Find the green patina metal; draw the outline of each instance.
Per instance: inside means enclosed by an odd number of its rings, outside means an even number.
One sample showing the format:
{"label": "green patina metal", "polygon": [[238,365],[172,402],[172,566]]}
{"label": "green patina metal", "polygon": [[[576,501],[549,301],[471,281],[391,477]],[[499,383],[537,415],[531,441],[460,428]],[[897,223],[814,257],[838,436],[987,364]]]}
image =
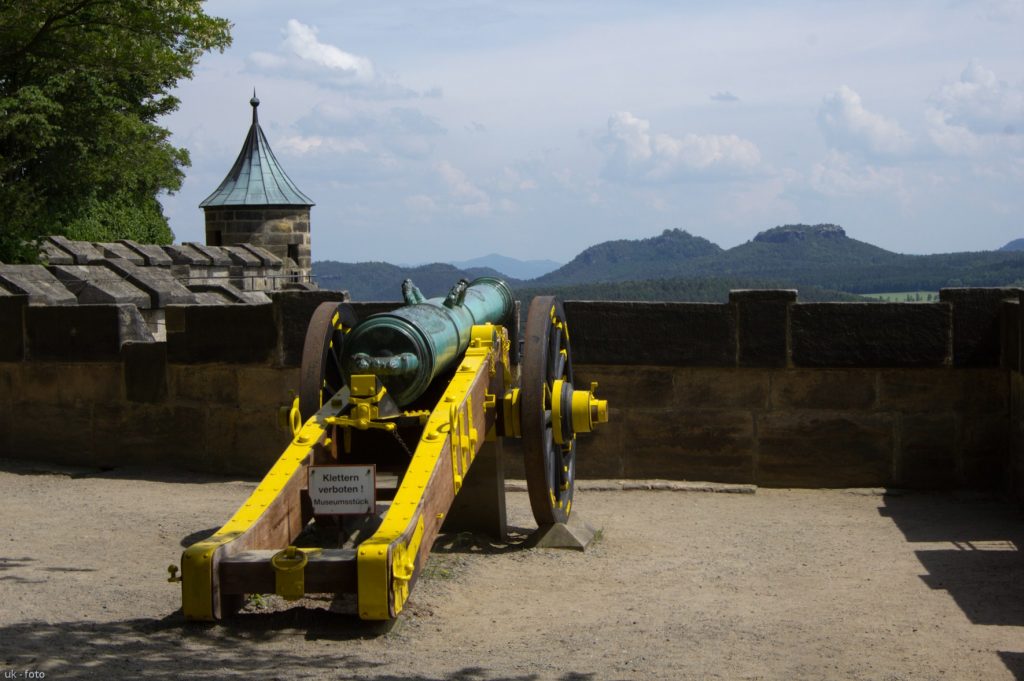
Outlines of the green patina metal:
{"label": "green patina metal", "polygon": [[391,312],[374,314],[361,322],[346,338],[342,363],[345,374],[373,373],[377,374],[398,406],[408,405],[423,394],[431,382],[464,354],[469,346],[472,326],[485,323],[508,324],[515,305],[511,289],[500,279],[481,277],[468,284],[465,279],[455,286],[445,298],[425,298],[409,279],[403,285],[403,295],[407,304]]}
{"label": "green patina metal", "polygon": [[224,206],[311,206],[315,203],[297,188],[293,181],[289,178],[274,155],[258,121],[257,109],[260,102],[255,93],[250,102],[253,108],[252,123],[243,147],[230,171],[217,189],[200,204],[201,208]]}

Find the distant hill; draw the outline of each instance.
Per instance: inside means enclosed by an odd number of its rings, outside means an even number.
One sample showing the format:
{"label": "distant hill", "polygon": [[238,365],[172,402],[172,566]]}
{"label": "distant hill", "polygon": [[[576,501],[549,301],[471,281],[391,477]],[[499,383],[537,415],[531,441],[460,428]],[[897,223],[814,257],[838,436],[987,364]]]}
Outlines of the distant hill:
{"label": "distant hill", "polygon": [[716,256],[722,253],[722,249],[706,239],[694,236],[684,230],[664,230],[660,236],[638,240],[620,240],[604,242],[587,248],[564,266],[535,280],[536,284],[557,285],[601,281],[617,281],[653,279],[687,274],[695,260]]}
{"label": "distant hill", "polygon": [[492,253],[484,256],[468,260],[448,263],[458,269],[489,268],[512,278],[525,280],[539,277],[560,267],[561,263],[551,260],[522,260]]}
{"label": "distant hill", "polygon": [[748,279],[783,282],[788,286],[817,286],[830,290],[860,293],[918,290],[935,290],[949,286],[999,286],[1024,281],[1024,252],[994,251],[929,255],[902,255],[848,237],[842,228],[833,224],[804,225],[797,224],[776,227],[762,232],[744,244],[725,250],[706,240],[678,230],[671,230],[651,239],[610,241],[588,248],[564,267],[530,282],[529,286],[559,286],[590,282],[637,281],[666,278],[687,278]]}
{"label": "distant hill", "polygon": [[399,300],[401,280],[410,276],[428,296],[443,295],[460,277],[500,276],[516,289],[530,293],[549,292],[577,299],[693,300],[722,299],[723,287],[743,288],[768,286],[800,289],[802,300],[837,299],[837,291],[856,294],[901,291],[936,291],[947,286],[1010,286],[1024,283],[1024,250],[989,251],[927,255],[898,254],[852,238],[837,224],[782,225],[760,232],[750,241],[725,251],[708,240],[680,230],[669,230],[647,239],[608,241],[589,247],[564,266],[531,280],[511,279],[489,268],[458,268],[443,263],[404,268],[384,263],[339,263],[331,261],[313,263],[313,272],[322,288],[348,289],[356,300]]}
{"label": "distant hill", "polygon": [[1020,238],[1009,242],[1000,248],[999,251],[1024,251],[1024,238]]}
{"label": "distant hill", "polygon": [[448,264],[437,263],[413,267],[402,267],[383,262],[342,263],[335,261],[318,261],[311,264],[314,279],[321,289],[348,290],[354,301],[401,301],[401,285],[404,279],[411,278],[427,297],[444,296],[460,278],[472,279],[483,276],[495,276],[506,280],[513,286],[519,280],[509,279],[500,273],[488,268],[478,268],[460,269]]}

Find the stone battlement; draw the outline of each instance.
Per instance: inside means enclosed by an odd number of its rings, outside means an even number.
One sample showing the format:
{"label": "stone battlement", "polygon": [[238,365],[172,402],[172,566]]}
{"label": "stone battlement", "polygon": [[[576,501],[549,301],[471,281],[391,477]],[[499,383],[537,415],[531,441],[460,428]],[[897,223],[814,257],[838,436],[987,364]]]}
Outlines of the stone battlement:
{"label": "stone battlement", "polygon": [[[142,320],[153,340],[166,340],[165,308],[180,305],[204,305],[267,304],[274,291],[315,289],[308,277],[302,278],[283,270],[283,260],[265,249],[251,244],[216,246],[188,243],[163,246],[140,244],[127,240],[111,243],[74,241],[58,236],[50,236],[41,245],[41,258],[46,265],[0,265],[0,299],[21,295],[26,296],[29,307],[106,305],[134,307],[134,311],[124,310],[122,314]],[[75,314],[84,319],[106,313],[82,311]],[[134,340],[149,340],[145,336]]]}
{"label": "stone battlement", "polygon": [[[939,303],[800,303],[795,291],[733,291],[727,304],[596,302],[567,302],[578,383],[600,382],[599,395],[610,400],[611,422],[581,442],[579,477],[688,479],[803,487],[888,486],[931,488],[970,487],[1011,491],[1024,499],[1024,382],[1021,372],[1021,290],[1008,288],[942,290]],[[30,457],[101,466],[160,463],[193,470],[262,474],[289,441],[276,424],[276,411],[297,388],[302,342],[310,314],[320,301],[345,299],[346,293],[325,291],[269,291],[266,304],[165,304],[165,339],[152,335],[134,304],[33,306],[27,294],[0,296],[0,456]],[[361,317],[399,303],[353,303]],[[521,470],[514,448],[508,446],[510,475]]]}

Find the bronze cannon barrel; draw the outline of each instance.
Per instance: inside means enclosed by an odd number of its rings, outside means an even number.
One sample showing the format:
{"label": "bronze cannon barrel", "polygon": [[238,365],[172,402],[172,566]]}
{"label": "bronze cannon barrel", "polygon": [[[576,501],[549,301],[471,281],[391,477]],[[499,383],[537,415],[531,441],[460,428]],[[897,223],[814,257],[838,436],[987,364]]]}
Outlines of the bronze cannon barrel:
{"label": "bronze cannon barrel", "polygon": [[461,279],[444,298],[425,298],[409,279],[402,284],[406,305],[390,312],[374,314],[356,326],[346,337],[342,364],[347,377],[353,374],[375,374],[379,377],[391,396],[399,406],[407,405],[423,394],[433,379],[448,369],[468,348],[472,326],[486,323],[507,324],[512,317],[514,302],[511,290],[502,279],[483,277],[470,282]]}

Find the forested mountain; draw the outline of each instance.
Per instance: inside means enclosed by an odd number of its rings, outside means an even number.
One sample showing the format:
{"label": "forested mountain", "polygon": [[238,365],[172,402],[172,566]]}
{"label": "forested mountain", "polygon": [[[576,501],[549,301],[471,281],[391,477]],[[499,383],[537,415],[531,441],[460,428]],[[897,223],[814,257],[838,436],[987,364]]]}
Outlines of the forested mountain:
{"label": "forested mountain", "polygon": [[563,267],[530,281],[516,280],[487,268],[459,269],[442,263],[406,269],[385,263],[359,263],[315,262],[312,269],[321,287],[348,289],[356,300],[398,300],[402,278],[411,277],[428,296],[442,295],[460,277],[499,276],[524,293],[557,293],[568,299],[701,300],[723,300],[729,288],[799,288],[801,300],[841,300],[843,292],[852,294],[903,291],[933,291],[952,286],[1004,286],[1024,283],[1024,251],[1008,250],[925,255],[898,254],[848,237],[842,228],[833,224],[779,226],[759,233],[750,241],[725,251],[709,241],[680,230],[669,230],[649,239],[609,241],[587,248]]}
{"label": "forested mountain", "polygon": [[313,275],[317,284],[323,289],[348,290],[354,301],[390,301],[401,300],[401,285],[404,279],[411,278],[426,297],[444,296],[460,278],[472,279],[483,276],[496,276],[516,285],[518,281],[507,277],[503,274],[488,268],[459,269],[447,264],[436,263],[414,267],[402,267],[383,262],[344,263],[333,261],[319,261],[313,263]]}
{"label": "forested mountain", "polygon": [[686,274],[695,260],[719,255],[723,252],[720,247],[703,238],[694,236],[683,230],[665,230],[660,236],[639,240],[617,240],[600,243],[584,250],[571,261],[557,270],[532,281],[539,285],[569,284],[599,281],[619,281],[653,279]]}
{"label": "forested mountain", "polygon": [[[696,278],[741,278],[778,281],[790,286],[816,285],[828,289],[858,293],[937,289],[949,286],[998,286],[1024,280],[1024,252],[998,251],[928,255],[902,255],[850,238],[838,225],[786,225],[761,232],[752,240],[728,250],[722,250],[709,242],[679,231],[666,231],[660,237],[636,241],[614,241],[589,248],[563,268],[530,282],[529,286],[555,286],[588,282],[634,281],[671,277]],[[674,243],[690,243],[695,247],[686,254],[670,257]],[[615,258],[595,259],[584,254],[613,252]]]}
{"label": "forested mountain", "polygon": [[516,279],[532,279],[543,275],[560,267],[561,263],[546,259],[534,260],[522,260],[492,253],[487,255],[464,261],[457,261],[449,263],[458,269],[470,269],[489,268]]}
{"label": "forested mountain", "polygon": [[1006,244],[999,249],[999,251],[1020,251],[1024,250],[1024,238],[1020,238],[1011,241]]}

